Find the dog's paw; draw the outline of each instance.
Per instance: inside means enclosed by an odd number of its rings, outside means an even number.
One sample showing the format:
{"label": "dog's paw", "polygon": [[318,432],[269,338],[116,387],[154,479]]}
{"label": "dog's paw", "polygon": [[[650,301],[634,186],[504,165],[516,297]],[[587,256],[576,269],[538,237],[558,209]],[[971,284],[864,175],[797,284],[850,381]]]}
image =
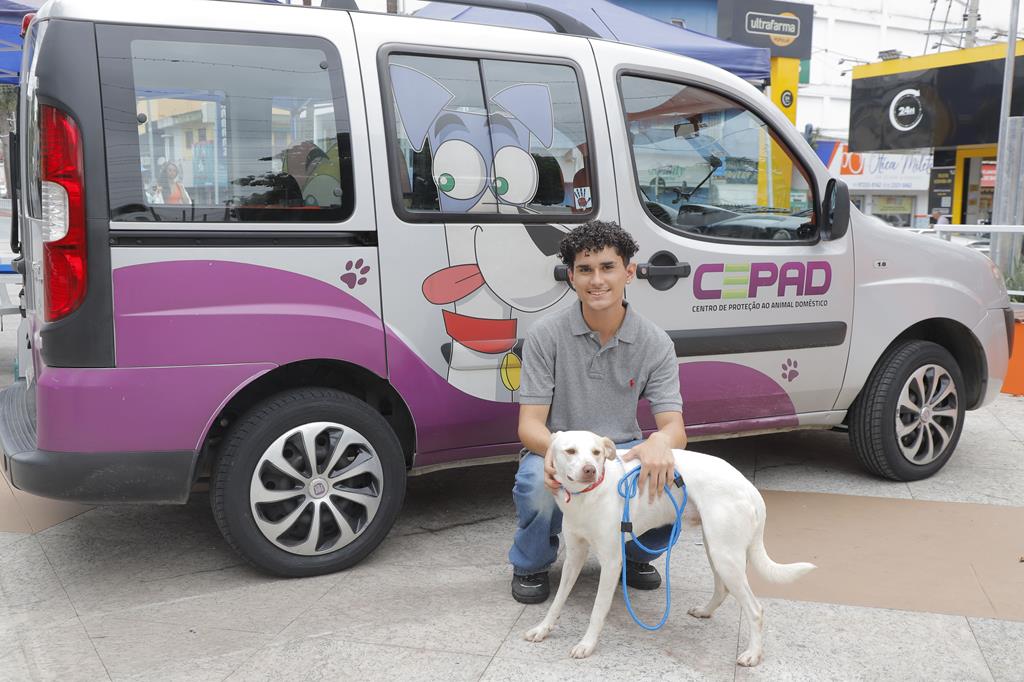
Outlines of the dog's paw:
{"label": "dog's paw", "polygon": [[551,628],[544,625],[545,624],[540,624],[529,630],[524,635],[524,639],[533,642],[540,642],[544,640],[551,631]]}
{"label": "dog's paw", "polygon": [[570,650],[570,656],[575,659],[580,659],[585,658],[591,655],[596,647],[596,643],[590,643],[582,641]]}
{"label": "dog's paw", "polygon": [[763,650],[754,651],[747,649],[749,650],[743,652],[737,659],[738,665],[746,667],[752,667],[761,663],[763,659]]}
{"label": "dog's paw", "polygon": [[692,617],[705,619],[711,617],[712,613],[701,607],[694,607],[689,609],[687,613]]}

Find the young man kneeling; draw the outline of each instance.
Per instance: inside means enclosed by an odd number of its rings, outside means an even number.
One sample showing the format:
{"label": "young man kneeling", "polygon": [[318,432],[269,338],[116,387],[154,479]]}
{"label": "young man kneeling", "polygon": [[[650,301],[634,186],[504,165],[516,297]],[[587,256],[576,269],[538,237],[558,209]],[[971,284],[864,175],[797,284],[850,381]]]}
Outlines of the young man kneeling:
{"label": "young man kneeling", "polygon": [[[630,449],[623,459],[641,461],[640,487],[652,497],[663,494],[663,486],[674,477],[673,448],[686,448],[675,346],[664,331],[638,314],[624,299],[625,288],[636,276],[636,264],[630,262],[638,248],[634,238],[614,223],[594,220],[575,228],[562,241],[560,251],[579,302],[538,322],[528,334],[524,346],[518,434],[524,447],[513,491],[518,525],[508,557],[513,566],[512,595],[522,603],[541,603],[549,597],[548,569],[556,558],[562,518],[552,495],[561,488],[550,460],[551,434],[556,431],[588,430],[610,438],[621,448]],[[662,579],[650,562],[657,557],[627,543],[627,584],[636,589],[657,589]],[[640,397],[649,400],[658,429],[644,441],[635,415]],[[667,526],[646,532],[639,540],[647,547],[665,547],[672,527]]]}

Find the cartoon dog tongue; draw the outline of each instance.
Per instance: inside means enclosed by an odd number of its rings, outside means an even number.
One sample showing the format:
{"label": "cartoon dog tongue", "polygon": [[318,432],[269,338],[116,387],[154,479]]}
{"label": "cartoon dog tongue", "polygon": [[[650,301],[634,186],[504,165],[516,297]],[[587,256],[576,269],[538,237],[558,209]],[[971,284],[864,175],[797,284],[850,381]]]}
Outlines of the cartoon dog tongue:
{"label": "cartoon dog tongue", "polygon": [[445,305],[464,298],[484,285],[484,279],[478,266],[474,263],[448,267],[433,273],[426,278],[422,285],[422,292],[427,300],[436,305]]}

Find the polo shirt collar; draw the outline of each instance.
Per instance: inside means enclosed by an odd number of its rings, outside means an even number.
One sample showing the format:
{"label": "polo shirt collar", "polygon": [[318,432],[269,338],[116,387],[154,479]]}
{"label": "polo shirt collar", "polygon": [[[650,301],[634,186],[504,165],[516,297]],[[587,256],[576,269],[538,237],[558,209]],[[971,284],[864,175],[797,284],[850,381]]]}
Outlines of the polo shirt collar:
{"label": "polo shirt collar", "polygon": [[[613,336],[622,342],[631,343],[635,342],[639,327],[639,321],[637,315],[627,301],[623,301],[623,305],[626,311],[618,332]],[[576,301],[571,319],[571,333],[575,336],[585,335],[592,332],[583,316],[581,303]]]}

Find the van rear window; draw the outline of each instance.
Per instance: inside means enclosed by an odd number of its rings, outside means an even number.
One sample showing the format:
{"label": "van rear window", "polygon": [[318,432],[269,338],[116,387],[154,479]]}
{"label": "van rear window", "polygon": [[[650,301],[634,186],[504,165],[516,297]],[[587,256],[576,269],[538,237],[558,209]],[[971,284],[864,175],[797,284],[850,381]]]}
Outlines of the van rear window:
{"label": "van rear window", "polygon": [[340,57],[328,41],[315,38],[203,31],[102,26],[97,27],[106,139],[111,219],[133,221],[214,222],[341,222],[351,214],[354,204],[347,107],[344,95]]}

